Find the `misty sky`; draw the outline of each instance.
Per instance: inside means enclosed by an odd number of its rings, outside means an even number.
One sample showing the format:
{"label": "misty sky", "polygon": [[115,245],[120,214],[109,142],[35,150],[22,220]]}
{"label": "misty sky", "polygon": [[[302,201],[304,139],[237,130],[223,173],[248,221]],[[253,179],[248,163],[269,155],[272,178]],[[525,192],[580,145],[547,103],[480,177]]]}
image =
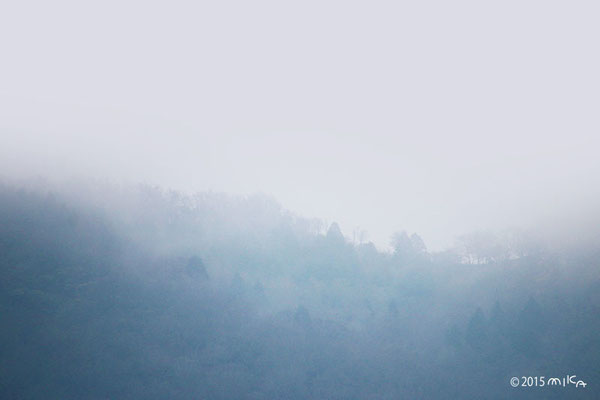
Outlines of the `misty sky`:
{"label": "misty sky", "polygon": [[369,239],[384,247],[393,231],[403,229],[420,233],[430,248],[438,249],[452,244],[454,237],[469,230],[521,226],[594,204],[599,189],[600,59],[598,52],[600,6],[595,2],[520,1],[358,2],[337,1],[267,2],[165,2],[124,0],[96,2],[7,1],[0,5],[0,175],[10,177],[44,176],[59,179],[86,176],[155,184],[188,192],[206,190],[246,193],[262,192],[273,195],[285,207],[302,215],[338,221],[348,237],[358,225],[369,232]]}

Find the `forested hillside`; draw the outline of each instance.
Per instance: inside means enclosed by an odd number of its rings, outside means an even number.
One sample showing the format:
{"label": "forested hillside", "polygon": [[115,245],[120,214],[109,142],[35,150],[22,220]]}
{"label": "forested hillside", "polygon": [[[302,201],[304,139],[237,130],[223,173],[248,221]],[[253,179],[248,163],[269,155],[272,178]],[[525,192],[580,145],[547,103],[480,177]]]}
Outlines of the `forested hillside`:
{"label": "forested hillside", "polygon": [[[148,187],[87,186],[70,190],[24,188],[6,184],[0,186],[0,399],[405,399],[598,398],[600,351],[600,245],[559,246],[528,232],[476,233],[458,239],[456,248],[431,253],[417,234],[400,232],[391,239],[393,251],[380,251],[371,243],[345,238],[337,224],[302,218],[285,211],[272,199],[260,196],[238,197],[212,193],[190,196]],[[588,386],[511,387],[510,377],[539,376],[562,378],[574,374]]]}

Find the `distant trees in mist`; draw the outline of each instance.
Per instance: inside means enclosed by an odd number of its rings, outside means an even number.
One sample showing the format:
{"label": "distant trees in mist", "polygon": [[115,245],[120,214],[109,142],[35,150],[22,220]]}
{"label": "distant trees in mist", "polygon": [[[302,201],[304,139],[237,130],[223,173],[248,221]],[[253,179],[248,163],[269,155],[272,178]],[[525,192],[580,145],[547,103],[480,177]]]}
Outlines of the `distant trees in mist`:
{"label": "distant trees in mist", "polygon": [[26,189],[0,185],[0,398],[13,399],[302,399],[493,398],[595,398],[593,388],[511,388],[511,376],[576,374],[589,383],[599,382],[600,348],[599,246],[580,249],[553,247],[526,233],[473,233],[459,238],[455,249],[431,253],[418,235],[399,232],[391,238],[392,252],[383,252],[362,238],[345,239],[338,225],[297,217],[283,210],[273,199],[260,196],[240,197],[207,193],[189,196],[148,187],[80,186],[58,190]]}

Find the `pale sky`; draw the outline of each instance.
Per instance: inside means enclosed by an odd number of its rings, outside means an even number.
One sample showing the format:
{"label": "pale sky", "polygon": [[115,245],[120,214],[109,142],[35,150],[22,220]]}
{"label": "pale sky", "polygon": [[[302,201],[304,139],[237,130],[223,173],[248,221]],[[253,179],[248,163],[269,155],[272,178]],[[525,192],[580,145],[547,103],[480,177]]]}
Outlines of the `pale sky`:
{"label": "pale sky", "polygon": [[208,190],[245,194],[259,192],[273,195],[286,208],[304,216],[339,222],[347,237],[359,225],[379,247],[384,247],[396,229],[420,233],[430,248],[439,249],[451,245],[455,236],[473,230],[524,226],[582,207],[594,207],[599,194],[600,62],[600,5],[593,1],[479,1],[351,2],[347,1],[257,2],[232,1],[202,2],[121,0],[96,2],[67,1],[6,1],[0,7],[0,176],[65,178],[86,176],[155,184],[188,192]]}

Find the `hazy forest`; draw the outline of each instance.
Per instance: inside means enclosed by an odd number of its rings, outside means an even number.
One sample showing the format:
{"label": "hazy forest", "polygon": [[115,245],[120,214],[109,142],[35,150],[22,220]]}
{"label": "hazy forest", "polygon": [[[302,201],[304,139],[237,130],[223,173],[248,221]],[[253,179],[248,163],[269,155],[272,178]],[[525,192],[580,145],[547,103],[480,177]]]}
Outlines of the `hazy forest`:
{"label": "hazy forest", "polygon": [[[554,240],[533,231],[475,232],[458,238],[454,247],[442,252],[430,252],[417,233],[398,232],[390,239],[391,251],[379,250],[360,235],[345,238],[337,224],[293,215],[268,196],[237,196],[205,192],[193,196],[149,186],[131,186],[93,183],[58,187],[4,183],[0,187],[0,399],[410,399],[597,398],[600,360],[600,241],[590,233],[569,233],[569,240]],[[511,387],[511,377],[562,377],[573,374],[587,386]]]}

